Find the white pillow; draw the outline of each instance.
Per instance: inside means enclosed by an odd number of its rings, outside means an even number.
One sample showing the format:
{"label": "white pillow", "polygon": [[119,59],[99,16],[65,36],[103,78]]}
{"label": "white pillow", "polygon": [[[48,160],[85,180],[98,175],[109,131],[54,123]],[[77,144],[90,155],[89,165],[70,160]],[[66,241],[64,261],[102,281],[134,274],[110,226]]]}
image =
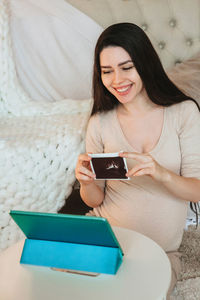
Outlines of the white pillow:
{"label": "white pillow", "polygon": [[182,63],[178,64],[172,68],[167,72],[171,80],[187,95],[195,99],[200,105],[200,53],[199,51],[196,55]]}
{"label": "white pillow", "polygon": [[13,52],[18,76],[24,89],[31,97],[35,101],[52,101],[66,99],[86,99],[91,97],[91,85],[93,58],[94,48],[98,37],[102,30],[100,26],[91,19],[63,0],[10,0],[11,14],[11,18],[10,22],[11,28],[11,36]]}

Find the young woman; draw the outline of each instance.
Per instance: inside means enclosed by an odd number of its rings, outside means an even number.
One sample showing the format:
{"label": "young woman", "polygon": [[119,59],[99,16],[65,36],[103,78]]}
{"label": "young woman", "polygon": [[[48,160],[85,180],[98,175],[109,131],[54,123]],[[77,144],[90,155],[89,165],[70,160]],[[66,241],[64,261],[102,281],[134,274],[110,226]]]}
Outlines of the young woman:
{"label": "young woman", "polygon": [[[149,237],[158,243],[167,253],[171,261],[173,273],[170,292],[176,282],[180,268],[179,253],[177,252],[181,242],[186,219],[188,201],[196,203],[200,200],[200,116],[198,104],[180,91],[168,78],[150,41],[142,29],[132,23],[119,23],[109,27],[102,33],[97,42],[95,53],[93,81],[93,88],[94,104],[91,118],[88,126],[86,139],[86,154],[79,155],[76,170],[76,177],[80,183],[80,191],[82,199],[89,206],[94,208],[88,214],[107,218],[110,224],[135,230]],[[125,150],[120,156],[127,158],[128,170],[127,176],[132,179],[128,181],[119,180],[95,181],[95,177],[90,168],[90,157],[87,153],[119,152],[121,150]]]}

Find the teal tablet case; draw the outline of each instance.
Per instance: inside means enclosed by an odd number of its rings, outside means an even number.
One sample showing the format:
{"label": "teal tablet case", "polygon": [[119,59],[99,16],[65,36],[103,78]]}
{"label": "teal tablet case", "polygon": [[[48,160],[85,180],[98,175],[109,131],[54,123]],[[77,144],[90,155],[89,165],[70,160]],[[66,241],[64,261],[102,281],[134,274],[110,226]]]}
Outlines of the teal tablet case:
{"label": "teal tablet case", "polygon": [[123,253],[118,241],[109,223],[105,218],[64,214],[42,213],[35,212],[17,211],[9,211],[11,216],[27,237],[25,241],[21,257],[20,263],[27,264],[72,270],[96,273],[116,274],[119,267],[122,262]]}

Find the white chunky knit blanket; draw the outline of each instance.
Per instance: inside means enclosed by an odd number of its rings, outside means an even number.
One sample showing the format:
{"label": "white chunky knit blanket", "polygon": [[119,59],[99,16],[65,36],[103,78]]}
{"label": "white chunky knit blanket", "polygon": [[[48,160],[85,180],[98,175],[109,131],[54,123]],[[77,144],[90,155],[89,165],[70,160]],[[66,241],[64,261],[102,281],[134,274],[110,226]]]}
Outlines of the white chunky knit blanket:
{"label": "white chunky knit blanket", "polygon": [[18,228],[11,219],[9,215],[9,210],[24,210],[52,212],[56,212],[63,206],[65,198],[70,194],[75,180],[74,168],[76,163],[77,157],[84,149],[84,139],[86,126],[90,113],[92,101],[88,100],[74,101],[69,99],[51,103],[44,102],[40,103],[32,101],[24,91],[18,80],[12,53],[11,41],[9,33],[9,4],[7,0],[0,0],[0,250],[7,247],[19,239],[22,234]]}

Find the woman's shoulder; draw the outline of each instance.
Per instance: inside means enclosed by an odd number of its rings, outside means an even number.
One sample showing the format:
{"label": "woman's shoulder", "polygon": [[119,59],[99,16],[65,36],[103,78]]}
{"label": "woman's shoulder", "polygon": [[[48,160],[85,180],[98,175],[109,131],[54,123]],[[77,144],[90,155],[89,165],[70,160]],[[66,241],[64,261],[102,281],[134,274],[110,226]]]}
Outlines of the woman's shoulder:
{"label": "woman's shoulder", "polygon": [[95,143],[94,142],[98,144],[98,145],[102,145],[104,139],[105,133],[109,131],[109,129],[111,126],[111,119],[114,114],[114,110],[111,111],[98,113],[97,113],[91,116],[87,127],[86,137],[87,145],[87,149],[91,149],[91,144]]}
{"label": "woman's shoulder", "polygon": [[180,103],[174,104],[168,107],[169,117],[171,123],[174,124],[178,131],[185,127],[186,126],[187,128],[190,124],[190,127],[193,126],[192,123],[194,124],[195,122],[196,126],[199,126],[200,122],[200,113],[198,107],[194,101],[190,100],[187,100]]}
{"label": "woman's shoulder", "polygon": [[110,121],[114,116],[115,112],[115,109],[114,109],[107,111],[103,112],[99,112],[95,114],[90,117],[89,124],[93,124],[93,125],[102,123],[102,121],[105,125],[106,121]]}
{"label": "woman's shoulder", "polygon": [[182,113],[187,115],[188,114],[193,111],[194,112],[196,113],[200,111],[199,110],[196,103],[193,101],[188,99],[188,100],[183,101],[179,103],[174,104],[168,107],[168,108],[171,112],[175,114],[178,113]]}
{"label": "woman's shoulder", "polygon": [[172,117],[177,120],[182,121],[192,117],[197,118],[199,118],[200,117],[199,110],[197,105],[194,101],[190,100],[186,100],[181,102],[180,103],[174,104],[168,107],[167,108],[171,116]]}

